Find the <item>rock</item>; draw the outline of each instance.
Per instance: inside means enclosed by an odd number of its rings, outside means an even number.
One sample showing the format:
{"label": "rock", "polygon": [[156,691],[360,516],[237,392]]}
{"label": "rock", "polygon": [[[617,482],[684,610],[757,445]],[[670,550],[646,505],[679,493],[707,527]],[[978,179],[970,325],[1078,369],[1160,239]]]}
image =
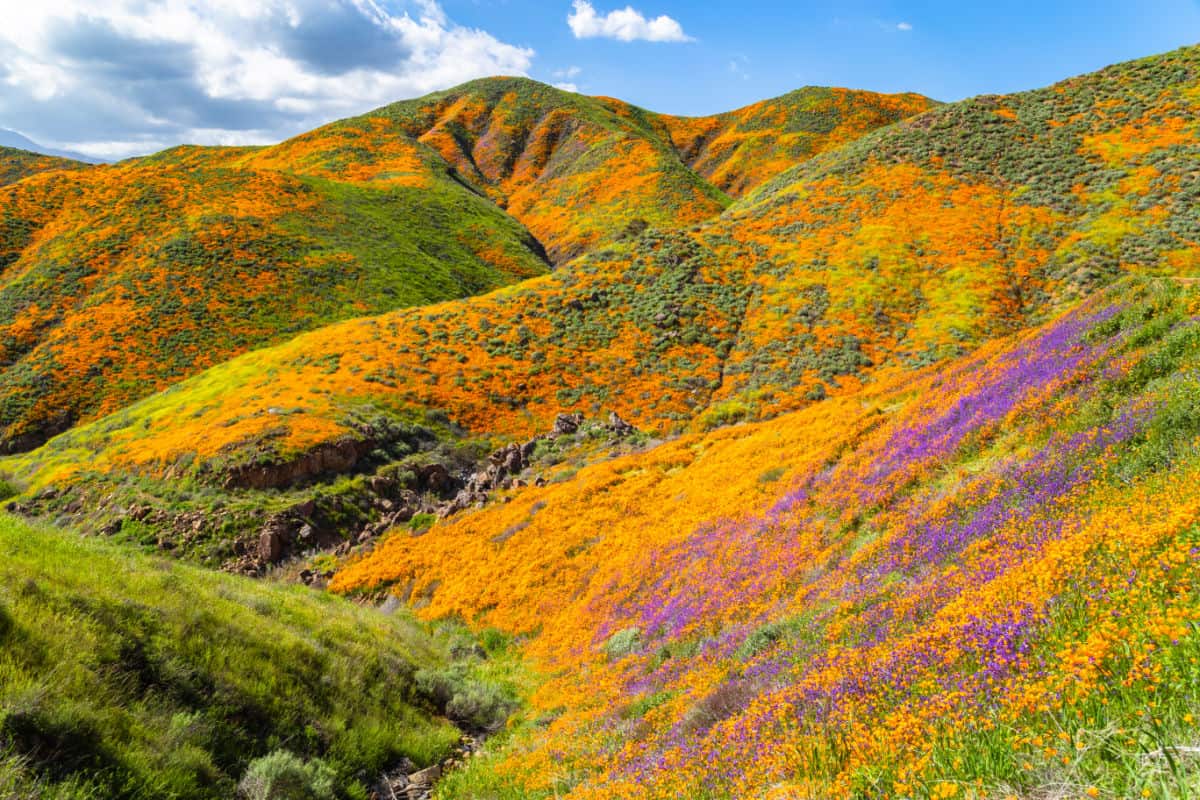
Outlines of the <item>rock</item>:
{"label": "rock", "polygon": [[261,561],[271,564],[277,563],[282,557],[284,545],[284,537],[277,528],[269,528],[261,532],[258,547],[258,555]]}
{"label": "rock", "polygon": [[300,580],[307,585],[311,584],[315,576],[313,572],[308,569],[303,569],[299,574]]}
{"label": "rock", "polygon": [[583,420],[582,415],[578,414],[559,414],[555,420],[552,433],[556,436],[569,435],[577,432]]}
{"label": "rock", "polygon": [[421,485],[428,489],[436,492],[450,487],[453,483],[453,479],[445,466],[436,462],[419,467],[417,475]]}
{"label": "rock", "polygon": [[315,532],[312,526],[308,524],[304,524],[299,530],[298,537],[301,542],[308,543],[314,536]]}
{"label": "rock", "polygon": [[441,777],[442,773],[441,765],[436,764],[427,768],[411,774],[408,776],[409,784],[424,787],[430,787]]}
{"label": "rock", "polygon": [[619,437],[631,435],[637,432],[636,428],[625,421],[614,411],[609,412],[607,429]]}

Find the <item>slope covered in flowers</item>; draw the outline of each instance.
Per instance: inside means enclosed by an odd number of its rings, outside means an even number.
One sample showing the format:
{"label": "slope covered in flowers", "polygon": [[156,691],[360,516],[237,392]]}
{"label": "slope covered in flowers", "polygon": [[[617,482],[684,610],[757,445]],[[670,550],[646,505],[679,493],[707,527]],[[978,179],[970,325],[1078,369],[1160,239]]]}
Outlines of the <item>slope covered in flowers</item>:
{"label": "slope covered in flowers", "polygon": [[28,449],[80,419],[107,413],[238,353],[341,319],[481,292],[544,272],[548,268],[537,242],[514,220],[452,179],[434,152],[403,139],[359,156],[359,141],[377,126],[368,120],[322,132],[318,148],[309,136],[267,149],[180,148],[145,159],[76,171],[45,171],[0,188],[0,451]]}
{"label": "slope covered in flowers", "polygon": [[158,475],[248,453],[265,461],[284,461],[319,444],[358,435],[352,419],[361,409],[406,418],[438,411],[476,434],[518,438],[545,431],[559,412],[614,410],[646,431],[666,433],[770,416],[855,390],[882,368],[914,369],[963,355],[986,341],[1020,330],[1128,272],[1196,276],[1200,225],[1196,114],[1200,48],[1192,48],[1098,72],[1045,90],[939,107],[812,159],[768,182],[699,230],[646,232],[566,264],[553,274],[478,298],[341,323],[233,361],[102,422],[73,432],[7,469],[39,485],[87,467]]}
{"label": "slope covered in flowers", "polygon": [[765,422],[686,436],[646,452],[587,467],[567,481],[519,491],[507,502],[439,524],[419,538],[400,531],[337,576],[332,588],[345,592],[394,590],[431,618],[452,615],[521,635],[547,679],[504,746],[444,786],[442,797],[695,798],[856,798],[1043,797],[1186,797],[1200,788],[1200,767],[1189,748],[1200,734],[1200,585],[1200,290],[1174,280],[1130,278],[1041,328],[991,344],[945,368],[894,374],[864,390]]}
{"label": "slope covered in flowers", "polygon": [[89,167],[90,165],[64,158],[44,155],[14,148],[0,147],[0,186],[15,182],[25,177],[42,172],[66,169],[80,169]]}
{"label": "slope covered in flowers", "polygon": [[773,99],[754,104],[738,110],[708,117],[660,116],[659,120],[666,126],[672,143],[690,167],[724,191],[739,197],[782,172],[820,153],[845,144],[866,133],[930,109],[936,104],[927,98],[915,94],[886,95],[835,88],[807,87]]}
{"label": "slope covered in flowers", "polygon": [[[6,158],[2,163],[4,180],[33,176],[0,192],[0,451],[24,451],[76,423],[114,410],[236,354],[336,320],[480,293],[546,271],[546,256],[561,262],[607,243],[636,238],[647,226],[678,230],[720,215],[730,199],[681,159],[664,119],[615,100],[582,97],[523,79],[489,79],[329,125],[270,148],[176,148],[150,157],[78,173],[36,173],[68,166],[48,159]],[[778,123],[780,131],[759,130],[726,175],[740,170],[739,186],[850,137],[924,107],[918,97],[899,101],[866,93],[845,93],[835,102],[796,105],[779,101],[755,115],[714,118],[724,138],[750,136],[743,128]]]}

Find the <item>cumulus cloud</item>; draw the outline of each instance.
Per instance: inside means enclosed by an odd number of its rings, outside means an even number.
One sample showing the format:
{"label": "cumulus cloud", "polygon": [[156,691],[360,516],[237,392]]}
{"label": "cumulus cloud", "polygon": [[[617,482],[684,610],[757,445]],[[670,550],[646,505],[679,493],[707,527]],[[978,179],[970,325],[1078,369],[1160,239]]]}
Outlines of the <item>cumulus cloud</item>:
{"label": "cumulus cloud", "polygon": [[898,30],[907,32],[913,30],[912,24],[907,22],[900,22],[896,26]]}
{"label": "cumulus cloud", "polygon": [[575,93],[579,93],[578,87],[575,83],[567,82],[559,82],[554,84],[555,88],[565,91]]}
{"label": "cumulus cloud", "polygon": [[42,0],[6,8],[0,43],[0,127],[14,128],[39,141],[107,158],[142,153],[185,141],[206,144],[271,143],[332,119],[486,75],[528,73],[535,52],[451,21],[436,0],[401,0],[386,7],[375,0]]}
{"label": "cumulus cloud", "polygon": [[630,6],[603,14],[598,13],[588,0],[573,0],[573,10],[567,21],[575,38],[609,38],[627,42],[638,40],[657,42],[683,42],[694,41],[684,31],[679,22],[665,15],[650,19]]}

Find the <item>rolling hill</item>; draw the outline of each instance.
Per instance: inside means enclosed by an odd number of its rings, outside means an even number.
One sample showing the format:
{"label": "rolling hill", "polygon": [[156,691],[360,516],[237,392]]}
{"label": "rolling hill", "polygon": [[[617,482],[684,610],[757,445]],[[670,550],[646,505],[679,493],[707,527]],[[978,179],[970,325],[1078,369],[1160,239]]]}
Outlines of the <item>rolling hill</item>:
{"label": "rolling hill", "polygon": [[548,267],[538,243],[517,222],[452,178],[434,153],[402,138],[376,154],[387,163],[357,162],[348,172],[340,159],[372,125],[365,123],[322,131],[323,151],[313,156],[305,139],[262,150],[182,148],[144,159],[84,170],[42,172],[0,189],[0,438],[0,450],[26,450],[80,420],[112,411],[235,354],[335,320],[484,291],[544,272]]}
{"label": "rolling hill", "polygon": [[[408,603],[426,622],[458,620],[489,638],[511,641],[538,684],[485,753],[438,784],[438,798],[772,798],[1185,798],[1200,792],[1200,595],[1194,575],[1200,554],[1200,123],[1200,46],[1108,68],[1040,90],[939,105],[920,98],[808,89],[716,118],[677,119],[516,79],[490,79],[341,122],[270,149],[178,150],[120,167],[146,175],[201,176],[195,197],[226,207],[244,193],[282,205],[293,180],[314,191],[384,192],[430,180],[499,217],[526,252],[540,244],[556,268],[482,294],[337,321],[228,359],[149,396],[119,398],[35,449],[0,459],[0,491],[12,510],[227,569],[319,580],[351,599]],[[74,182],[103,169],[35,174],[4,189],[52,226],[75,199]],[[220,230],[249,249],[269,240],[240,218]],[[209,172],[255,184],[213,199]],[[116,195],[123,215],[139,195]]]}
{"label": "rolling hill", "polygon": [[0,146],[0,187],[38,173],[57,170],[81,169],[89,165],[66,158],[45,155],[21,149]]}
{"label": "rolling hill", "polygon": [[76,430],[12,466],[38,485],[80,469],[181,476],[221,463],[284,464],[328,443],[363,437],[355,420],[367,412],[410,421],[438,411],[476,435],[515,438],[544,432],[560,412],[613,410],[640,428],[659,434],[776,414],[854,390],[882,369],[913,370],[960,355],[999,335],[1016,332],[1127,273],[1195,276],[1200,224],[1196,209],[1194,82],[1200,69],[1200,49],[1190,49],[1114,68],[1044,90],[943,106],[809,160],[773,179],[695,231],[652,230],[562,266],[552,274],[478,298],[347,321],[238,358],[115,415]]}
{"label": "rolling hill", "polygon": [[[632,106],[567,93],[524,79],[489,79],[335,123],[270,148],[177,148],[157,155],[79,172],[42,174],[0,189],[0,342],[0,451],[25,451],[78,422],[106,414],[231,356],[334,321],[484,292],[547,271],[546,256],[559,262],[652,225],[677,229],[719,215],[728,198],[684,163],[659,119]],[[780,101],[798,110],[775,154],[770,136],[755,138],[758,157],[810,156],[824,145],[927,106],[921,97],[891,99],[860,92],[825,106],[813,99]],[[62,164],[13,160],[12,177]],[[811,141],[798,151],[794,140],[811,128]]]}

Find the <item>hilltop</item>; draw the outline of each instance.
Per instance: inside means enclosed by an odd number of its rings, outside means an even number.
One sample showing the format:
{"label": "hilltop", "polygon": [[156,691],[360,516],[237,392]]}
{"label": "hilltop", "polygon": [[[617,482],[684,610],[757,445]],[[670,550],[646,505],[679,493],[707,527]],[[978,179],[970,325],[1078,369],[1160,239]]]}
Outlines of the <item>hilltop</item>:
{"label": "hilltop", "polygon": [[38,173],[57,170],[81,169],[90,165],[65,158],[45,155],[21,149],[0,146],[0,187]]}
{"label": "hilltop", "polygon": [[[344,120],[268,148],[180,148],[114,165],[66,173],[58,161],[14,162],[7,174],[27,178],[0,189],[3,225],[0,229],[0,452],[26,451],[76,423],[104,415],[235,355],[339,320],[485,292],[545,272],[549,266],[647,228],[683,228],[722,213],[729,199],[683,162],[658,118],[631,106],[575,95],[523,79],[490,79]],[[814,130],[806,155],[819,151],[826,128],[846,117],[844,136],[926,106],[919,97],[892,101],[861,93],[834,103],[810,98],[794,105],[800,114],[778,147],[792,153],[797,130]],[[759,137],[755,157],[774,158],[770,137]]]}

